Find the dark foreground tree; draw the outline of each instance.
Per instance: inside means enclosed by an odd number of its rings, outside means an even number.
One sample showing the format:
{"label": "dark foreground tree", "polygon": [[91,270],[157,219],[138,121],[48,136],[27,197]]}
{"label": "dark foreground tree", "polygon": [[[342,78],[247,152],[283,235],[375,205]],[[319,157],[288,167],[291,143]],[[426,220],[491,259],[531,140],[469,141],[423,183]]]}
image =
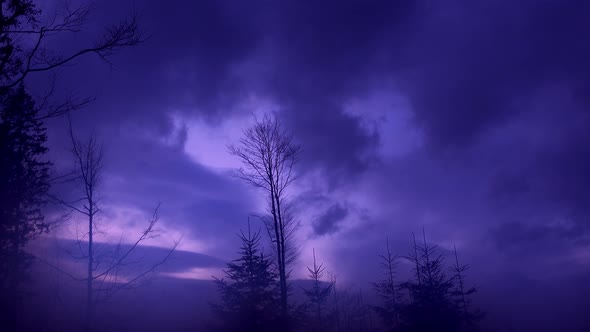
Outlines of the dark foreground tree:
{"label": "dark foreground tree", "polygon": [[49,187],[48,170],[51,164],[41,159],[46,151],[45,143],[46,139],[42,119],[62,115],[87,103],[91,99],[66,98],[56,103],[52,101],[55,85],[53,80],[48,92],[37,100],[37,107],[23,86],[28,74],[53,71],[87,54],[95,54],[101,59],[108,62],[113,54],[120,49],[141,43],[143,39],[138,28],[136,17],[132,16],[106,28],[93,42],[69,53],[63,53],[60,47],[51,47],[53,38],[81,31],[92,14],[92,5],[71,6],[68,1],[63,1],[63,6],[53,15],[44,15],[33,0],[0,0],[0,108],[1,114],[0,127],[0,284],[1,290],[0,330],[12,330],[2,328],[18,320],[16,313],[8,310],[16,308],[20,286],[28,277],[28,269],[32,258],[24,249],[30,240],[48,229],[42,209],[46,202],[45,194]]}
{"label": "dark foreground tree", "polygon": [[22,295],[22,285],[28,276],[27,271],[32,258],[25,250],[26,244],[34,237],[48,230],[48,226],[42,213],[42,209],[47,203],[46,194],[49,187],[49,169],[51,164],[43,159],[47,150],[45,128],[41,121],[37,120],[38,111],[31,97],[26,93],[23,84],[0,96],[0,290],[1,294],[0,299],[0,330],[11,330],[18,321],[18,308]]}
{"label": "dark foreground tree", "polygon": [[268,209],[271,219],[267,224],[268,233],[274,245],[276,262],[279,277],[280,293],[280,303],[284,320],[288,321],[289,311],[288,297],[289,293],[288,280],[290,272],[287,267],[293,258],[292,254],[293,244],[291,239],[295,224],[287,198],[287,189],[294,179],[294,167],[301,149],[293,141],[293,137],[282,125],[276,115],[265,115],[261,120],[255,119],[254,125],[244,131],[244,135],[237,146],[229,146],[230,153],[238,157],[244,166],[238,170],[237,176],[257,188],[263,189],[268,203]]}
{"label": "dark foreground tree", "polygon": [[249,223],[247,234],[241,231],[238,235],[241,240],[240,258],[228,263],[225,272],[225,278],[215,279],[220,295],[220,303],[215,304],[211,307],[221,323],[219,327],[220,331],[277,331],[281,330],[279,303],[277,295],[277,275],[274,271],[270,257],[264,254],[260,247],[260,231],[252,234]]}

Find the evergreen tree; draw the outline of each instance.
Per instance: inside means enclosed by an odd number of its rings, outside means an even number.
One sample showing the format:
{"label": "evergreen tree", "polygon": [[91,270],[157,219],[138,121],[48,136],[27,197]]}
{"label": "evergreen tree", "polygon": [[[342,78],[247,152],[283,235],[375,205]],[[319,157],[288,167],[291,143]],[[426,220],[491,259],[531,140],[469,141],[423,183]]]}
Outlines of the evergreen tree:
{"label": "evergreen tree", "polygon": [[476,292],[476,288],[474,287],[467,288],[465,280],[465,272],[469,269],[469,265],[460,265],[459,262],[456,246],[454,246],[454,254],[455,260],[454,265],[449,269],[453,275],[454,286],[451,292],[452,299],[459,310],[461,315],[462,327],[461,331],[477,331],[477,322],[482,316],[479,311],[471,309],[471,299],[468,297]]}
{"label": "evergreen tree", "polygon": [[398,324],[398,307],[399,297],[398,286],[395,281],[396,271],[399,256],[392,253],[389,246],[389,242],[387,238],[386,245],[386,253],[378,256],[381,258],[381,267],[384,272],[384,279],[371,283],[377,294],[382,300],[382,304],[378,305],[372,306],[373,309],[385,324],[388,330],[393,330]]}
{"label": "evergreen tree", "polygon": [[444,272],[444,266],[443,257],[436,252],[437,246],[428,245],[423,231],[423,245],[414,245],[414,255],[410,257],[416,267],[416,279],[401,284],[402,289],[406,289],[410,298],[400,307],[400,327],[401,331],[423,332],[437,331],[444,332],[461,331],[461,315],[458,307],[451,297],[454,286],[454,278],[448,278]]}
{"label": "evergreen tree", "polygon": [[304,289],[304,293],[307,298],[308,303],[308,307],[311,311],[310,318],[313,318],[308,321],[308,326],[312,328],[312,331],[323,331],[327,329],[328,322],[326,308],[327,302],[332,291],[333,283],[326,283],[321,280],[324,274],[325,270],[323,263],[317,264],[315,254],[315,249],[313,249],[313,267],[307,267],[312,284],[311,289]]}
{"label": "evergreen tree", "polygon": [[240,253],[241,257],[227,264],[227,268],[224,272],[227,280],[215,278],[221,297],[221,303],[213,305],[214,312],[218,314],[223,324],[220,330],[227,331],[276,331],[280,315],[278,293],[277,273],[273,270],[271,259],[260,250],[260,231],[252,234],[248,224],[248,234],[240,232],[239,236],[242,242]]}
{"label": "evergreen tree", "polygon": [[[27,276],[27,271],[31,258],[25,251],[25,247],[29,240],[48,229],[41,210],[47,204],[46,195],[49,185],[49,170],[51,163],[41,160],[46,152],[46,130],[41,121],[36,119],[38,112],[32,99],[22,85],[7,91],[0,98],[0,280],[2,308],[16,308],[21,294],[20,286]],[[17,317],[12,313],[3,310],[0,315],[3,326],[13,324]]]}

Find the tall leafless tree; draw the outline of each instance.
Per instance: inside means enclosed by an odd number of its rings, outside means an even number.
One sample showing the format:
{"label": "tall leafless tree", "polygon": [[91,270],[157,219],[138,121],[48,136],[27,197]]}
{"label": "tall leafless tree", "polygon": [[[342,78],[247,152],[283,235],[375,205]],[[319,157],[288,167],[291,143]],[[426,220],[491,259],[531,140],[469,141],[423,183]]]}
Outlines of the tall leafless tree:
{"label": "tall leafless tree", "polygon": [[128,287],[143,277],[152,272],[159,266],[165,263],[175,250],[179,243],[178,239],[163,258],[140,272],[124,274],[123,267],[127,265],[130,258],[143,241],[158,236],[156,227],[159,217],[158,212],[160,205],[155,208],[152,215],[144,229],[132,244],[124,246],[121,240],[111,252],[97,252],[95,234],[99,231],[97,217],[101,212],[98,190],[101,183],[102,157],[102,147],[92,135],[87,142],[82,142],[75,137],[70,123],[70,136],[72,144],[72,152],[76,169],[72,174],[71,180],[77,184],[81,192],[81,196],[77,199],[68,201],[52,196],[60,204],[80,214],[87,219],[87,231],[82,235],[77,232],[77,244],[80,254],[77,258],[86,260],[86,276],[82,278],[77,277],[73,274],[60,269],[64,273],[73,279],[86,282],[86,323],[88,330],[92,329],[96,303],[111,297],[120,290]]}
{"label": "tall leafless tree", "polygon": [[264,191],[268,201],[268,211],[272,219],[267,225],[268,232],[275,249],[277,265],[279,273],[281,307],[284,318],[288,317],[288,282],[289,272],[286,267],[290,264],[289,249],[292,244],[289,240],[293,232],[294,221],[287,197],[287,189],[294,179],[294,166],[297,162],[301,147],[293,142],[293,135],[286,130],[275,114],[270,115],[266,114],[262,119],[254,118],[255,122],[253,126],[243,131],[243,136],[240,140],[238,145],[232,145],[228,147],[230,153],[238,158],[244,166],[237,170],[237,176],[251,185]]}

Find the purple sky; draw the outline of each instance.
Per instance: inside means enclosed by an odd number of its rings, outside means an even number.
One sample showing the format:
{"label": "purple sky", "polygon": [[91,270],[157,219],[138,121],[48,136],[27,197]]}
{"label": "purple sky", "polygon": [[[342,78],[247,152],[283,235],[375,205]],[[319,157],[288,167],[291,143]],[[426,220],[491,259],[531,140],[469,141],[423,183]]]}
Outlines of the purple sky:
{"label": "purple sky", "polygon": [[[93,131],[105,145],[104,224],[112,226],[114,237],[135,234],[158,201],[162,201],[162,237],[151,244],[168,247],[176,237],[184,236],[180,249],[231,260],[237,247],[235,232],[246,225],[248,215],[262,211],[264,196],[231,177],[231,168],[238,165],[224,147],[240,138],[240,130],[251,124],[251,115],[276,110],[304,149],[298,169],[299,178],[290,194],[298,208],[300,259],[294,275],[303,275],[314,246],[320,259],[343,280],[362,286],[378,276],[376,255],[383,249],[387,235],[396,253],[407,254],[413,233],[425,227],[428,237],[446,251],[456,244],[463,261],[472,265],[473,281],[489,292],[510,280],[524,280],[521,284],[561,282],[587,276],[590,268],[590,90],[589,2],[583,1],[220,1],[100,1],[88,35],[134,7],[142,14],[141,23],[150,38],[142,46],[119,53],[111,67],[94,58],[85,58],[60,72],[59,81],[69,91],[98,97],[92,105],[71,115],[76,129],[82,137]],[[65,119],[55,119],[49,123],[51,155],[59,171],[70,168]],[[85,43],[83,34],[71,40],[57,40],[59,46]],[[31,85],[43,87],[44,77],[37,75]]]}

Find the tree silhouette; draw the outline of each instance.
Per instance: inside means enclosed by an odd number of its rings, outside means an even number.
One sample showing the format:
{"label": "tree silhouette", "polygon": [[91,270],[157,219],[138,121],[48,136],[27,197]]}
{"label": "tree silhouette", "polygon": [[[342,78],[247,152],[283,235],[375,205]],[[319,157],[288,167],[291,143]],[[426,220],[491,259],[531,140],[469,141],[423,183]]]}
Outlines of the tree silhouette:
{"label": "tree silhouette", "polygon": [[380,256],[385,274],[385,279],[371,284],[383,301],[381,305],[372,307],[380,316],[388,331],[414,332],[441,331],[445,332],[476,331],[477,327],[476,321],[482,316],[478,311],[471,311],[469,296],[475,292],[475,288],[465,288],[465,271],[469,268],[459,264],[457,252],[455,247],[455,264],[449,268],[451,275],[445,274],[444,257],[437,253],[437,246],[428,244],[423,230],[422,244],[418,244],[413,233],[413,247],[411,252],[406,258],[412,266],[412,279],[401,283],[397,284],[395,278],[398,256],[391,253],[388,241],[386,254]]}
{"label": "tree silhouette", "polygon": [[47,137],[42,122],[36,119],[38,111],[31,97],[26,92],[22,84],[0,97],[0,283],[2,295],[0,302],[4,310],[0,311],[0,326],[10,327],[16,323],[16,307],[20,298],[20,286],[27,277],[27,271],[32,258],[24,249],[26,244],[37,235],[49,230],[41,209],[47,204],[46,194],[49,187],[49,169],[52,164],[42,159],[47,150],[45,145]]}
{"label": "tree silhouette", "polygon": [[57,53],[49,47],[51,38],[67,34],[80,32],[92,14],[92,5],[86,5],[71,7],[67,2],[60,12],[45,22],[41,11],[32,0],[0,0],[0,93],[9,88],[17,86],[31,73],[51,71],[87,54],[94,54],[108,63],[112,55],[122,48],[136,45],[142,42],[143,38],[138,28],[136,16],[132,16],[116,24],[107,27],[100,37],[86,47],[79,49],[67,54]]}
{"label": "tree silhouette", "polygon": [[388,330],[394,330],[397,326],[399,322],[398,315],[399,310],[398,305],[400,295],[397,290],[398,286],[395,279],[399,256],[392,253],[389,246],[389,241],[387,238],[386,243],[386,249],[385,253],[379,256],[381,259],[381,267],[384,273],[384,279],[376,282],[372,282],[371,284],[379,296],[383,301],[381,305],[376,305],[371,308],[379,315],[384,322]]}
{"label": "tree silhouette", "polygon": [[128,262],[134,251],[145,241],[156,236],[156,226],[159,220],[159,204],[155,209],[145,228],[128,249],[122,251],[121,239],[112,252],[96,252],[94,235],[99,229],[97,217],[101,212],[100,200],[98,195],[101,182],[102,169],[103,163],[102,148],[92,134],[86,143],[76,138],[70,123],[70,136],[75,169],[70,180],[76,185],[80,194],[79,198],[67,201],[51,195],[55,201],[85,217],[87,224],[86,233],[82,234],[76,233],[77,243],[80,254],[78,258],[86,261],[86,277],[80,278],[66,271],[58,269],[73,279],[86,282],[86,326],[89,331],[93,329],[95,307],[97,303],[107,300],[119,291],[128,287],[167,261],[180,242],[176,241],[167,254],[160,260],[142,271],[131,274],[121,270]]}
{"label": "tree silhouette", "polygon": [[272,219],[267,225],[268,233],[274,245],[279,278],[280,292],[280,301],[283,318],[287,322],[289,309],[288,300],[288,280],[290,272],[287,267],[293,258],[290,254],[293,247],[290,241],[295,224],[287,199],[287,189],[294,179],[294,172],[293,168],[300,152],[300,146],[293,143],[293,136],[286,131],[276,116],[265,115],[261,120],[255,118],[255,125],[243,131],[244,137],[240,139],[238,146],[232,145],[228,147],[230,153],[238,157],[244,166],[238,170],[237,176],[251,185],[264,191],[268,200],[268,210]]}
{"label": "tree silhouette", "polygon": [[[51,39],[60,36],[80,32],[92,14],[92,5],[72,7],[66,1],[63,8],[54,15],[44,15],[33,0],[0,0],[0,155],[0,284],[3,290],[2,304],[6,302],[15,303],[19,287],[15,283],[20,283],[28,278],[28,267],[32,258],[22,249],[34,236],[48,230],[48,225],[41,211],[47,202],[46,194],[50,184],[48,173],[51,164],[41,159],[47,150],[45,146],[46,135],[42,120],[65,114],[88,103],[92,99],[68,97],[57,103],[52,100],[55,88],[55,74],[52,78],[50,88],[44,96],[34,98],[24,90],[24,83],[29,74],[53,71],[87,54],[95,54],[108,63],[115,51],[142,43],[143,38],[134,15],[108,27],[93,43],[67,54],[56,48],[51,48]],[[3,309],[0,314],[0,324],[10,321],[14,322],[16,316]],[[2,309],[15,307],[2,305]]]}
{"label": "tree silhouette", "polygon": [[400,310],[401,331],[421,332],[426,331],[460,331],[461,325],[461,317],[459,309],[451,298],[452,291],[454,286],[453,279],[447,277],[444,271],[443,257],[436,252],[437,246],[430,246],[426,241],[425,234],[423,230],[423,244],[418,246],[414,240],[414,255],[410,256],[412,261],[416,264],[416,279],[405,282],[399,285],[409,293],[409,300],[402,304]]}
{"label": "tree silhouette", "polygon": [[332,286],[332,306],[333,310],[334,320],[333,320],[335,325],[333,330],[340,332],[344,330],[343,321],[344,317],[343,313],[345,311],[343,307],[346,299],[347,293],[346,291],[341,291],[337,285],[337,276],[333,273],[329,273],[330,279],[330,283]]}
{"label": "tree silhouette", "polygon": [[477,331],[477,322],[483,315],[477,310],[473,311],[471,308],[471,301],[469,297],[477,291],[475,287],[467,288],[465,280],[465,272],[469,269],[469,265],[460,265],[459,262],[456,246],[454,246],[454,256],[455,260],[454,265],[449,268],[453,276],[454,287],[451,292],[452,297],[460,311],[462,320],[462,331]]}
{"label": "tree silhouette", "polygon": [[326,312],[329,296],[331,296],[333,284],[324,282],[322,280],[325,270],[323,263],[317,264],[315,253],[315,249],[313,249],[313,267],[307,267],[309,274],[308,275],[312,282],[312,287],[309,289],[304,289],[304,293],[307,298],[307,304],[312,313],[307,325],[314,331],[324,331],[328,329],[328,322],[329,324],[328,316]]}
{"label": "tree silhouette", "polygon": [[250,223],[248,223],[248,231],[246,235],[242,230],[238,235],[242,243],[239,251],[240,257],[229,263],[224,271],[225,278],[214,278],[221,296],[220,303],[212,306],[213,310],[223,323],[219,330],[226,331],[276,331],[280,329],[279,324],[280,312],[278,308],[279,300],[277,296],[277,275],[273,268],[270,258],[264,254],[260,246],[260,231],[252,233],[250,229]]}

